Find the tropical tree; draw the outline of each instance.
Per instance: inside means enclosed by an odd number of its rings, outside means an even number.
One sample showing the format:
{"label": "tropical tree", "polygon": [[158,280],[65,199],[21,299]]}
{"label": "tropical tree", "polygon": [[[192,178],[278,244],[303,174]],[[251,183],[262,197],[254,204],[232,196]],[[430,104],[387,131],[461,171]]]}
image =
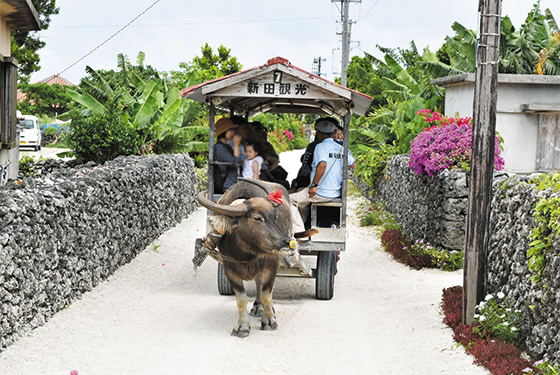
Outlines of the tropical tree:
{"label": "tropical tree", "polygon": [[120,71],[108,73],[104,71],[96,71],[90,67],[86,68],[88,79],[81,82],[79,91],[69,88],[65,89],[70,98],[79,104],[80,115],[86,117],[109,113],[109,109],[116,105],[120,110],[120,121],[125,122],[130,129],[134,129],[139,137],[141,146],[139,152],[143,154],[151,152],[180,152],[201,151],[208,148],[207,143],[199,139],[208,133],[208,127],[195,123],[186,123],[185,120],[191,107],[190,103],[182,100],[180,90],[155,74],[148,74],[147,78],[141,76],[144,54],[140,53],[137,60],[138,66],[131,66],[127,63],[128,59],[122,53],[118,58]]}
{"label": "tropical tree", "polygon": [[176,86],[180,88],[185,88],[192,85],[228,75],[241,71],[242,65],[238,62],[237,58],[231,55],[231,50],[221,45],[217,49],[216,55],[207,42],[201,49],[201,56],[195,56],[191,62],[181,62],[179,65],[180,70],[174,71],[170,71],[167,75],[167,79]]}
{"label": "tropical tree", "polygon": [[[529,13],[525,21],[518,31],[513,25],[511,19],[507,16],[502,17],[501,28],[500,55],[499,72],[515,74],[543,74],[560,75],[560,32],[554,17],[548,8],[543,15],[540,10],[540,2],[537,2]],[[476,48],[477,42],[476,33],[455,22],[452,27],[456,34],[452,37],[446,37],[445,43],[435,56],[427,49],[418,65],[434,78],[464,73],[473,73],[476,69]]]}
{"label": "tropical tree", "polygon": [[347,70],[347,87],[361,92],[372,97],[373,99],[371,106],[372,109],[387,103],[387,100],[385,96],[382,92],[383,91],[380,71],[373,66],[370,55],[365,54],[365,57],[353,56]]}
{"label": "tropical tree", "polygon": [[21,91],[25,93],[25,99],[18,103],[18,108],[22,113],[31,114],[38,116],[47,116],[54,118],[69,110],[71,106],[71,100],[66,93],[65,86],[57,84],[50,85],[45,83],[37,83],[35,84],[21,84],[20,87]]}
{"label": "tropical tree", "polygon": [[414,42],[412,42],[409,49],[393,49],[378,47],[385,55],[383,60],[378,59],[366,53],[366,57],[379,76],[382,93],[386,98],[386,103],[376,108],[361,121],[356,121],[351,132],[353,151],[359,154],[369,152],[373,150],[388,150],[384,145],[389,144],[393,146],[390,152],[405,153],[410,152],[410,145],[414,137],[425,128],[425,122],[417,119],[416,112],[426,108],[442,108],[444,101],[444,90],[430,83],[431,76],[419,67],[419,61],[426,58],[426,50],[421,57]]}
{"label": "tropical tree", "polygon": [[503,48],[501,48],[500,71],[504,73],[527,74],[543,74],[560,75],[560,56],[558,53],[558,40],[560,36],[558,26],[550,10],[546,9],[543,15],[540,10],[540,0],[533,7],[522,26],[516,31],[508,17],[504,17],[502,21],[502,38]]}

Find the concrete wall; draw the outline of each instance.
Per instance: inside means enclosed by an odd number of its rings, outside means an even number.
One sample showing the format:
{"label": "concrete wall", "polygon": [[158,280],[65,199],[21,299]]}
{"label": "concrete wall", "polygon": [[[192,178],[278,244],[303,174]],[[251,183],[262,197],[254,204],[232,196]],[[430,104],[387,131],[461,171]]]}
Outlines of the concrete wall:
{"label": "concrete wall", "polygon": [[120,157],[101,166],[93,164],[72,168],[61,162],[44,162],[38,167],[43,177],[36,179],[25,179],[22,187],[10,185],[0,191],[0,351],[26,332],[45,323],[47,319],[108,277],[117,269],[131,260],[161,234],[179,222],[197,208],[196,192],[197,179],[194,164],[188,155],[160,155],[144,157]]}
{"label": "concrete wall", "polygon": [[[531,173],[536,171],[538,128],[538,114],[525,112],[521,106],[528,104],[532,104],[560,106],[560,77],[552,76],[545,76],[500,74],[498,86],[497,119],[496,130],[504,139],[502,156],[505,161],[505,171],[520,173]],[[465,74],[457,76],[446,77],[434,80],[433,83],[441,86],[446,87],[445,114],[453,117],[457,112],[463,117],[472,117],[473,111],[474,85],[474,74]]]}

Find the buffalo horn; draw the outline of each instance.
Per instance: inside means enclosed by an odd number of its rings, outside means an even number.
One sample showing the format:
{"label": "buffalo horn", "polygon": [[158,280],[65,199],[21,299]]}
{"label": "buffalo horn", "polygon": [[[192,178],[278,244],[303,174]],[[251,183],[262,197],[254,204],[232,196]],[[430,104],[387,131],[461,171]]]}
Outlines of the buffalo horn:
{"label": "buffalo horn", "polygon": [[260,180],[258,180],[247,178],[239,178],[240,181],[244,181],[248,183],[251,183],[260,187],[265,191],[267,195],[271,193],[272,192],[276,192],[277,188],[278,187],[274,187],[270,186],[270,183],[267,183]]}
{"label": "buffalo horn", "polygon": [[206,197],[206,192],[200,192],[198,196],[198,200],[200,204],[215,213],[221,215],[232,217],[237,217],[245,215],[248,211],[248,207],[244,204],[230,205],[226,205],[215,203]]}

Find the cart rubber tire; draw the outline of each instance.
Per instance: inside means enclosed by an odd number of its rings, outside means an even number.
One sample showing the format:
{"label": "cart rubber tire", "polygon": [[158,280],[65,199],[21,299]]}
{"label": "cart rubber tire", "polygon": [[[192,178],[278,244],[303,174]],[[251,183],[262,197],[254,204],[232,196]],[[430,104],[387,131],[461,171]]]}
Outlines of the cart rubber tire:
{"label": "cart rubber tire", "polygon": [[222,295],[233,295],[235,294],[233,289],[230,283],[225,274],[225,272],[222,264],[218,262],[218,270],[217,274],[218,290],[221,296]]}
{"label": "cart rubber tire", "polygon": [[331,300],[334,294],[334,281],[336,269],[336,261],[337,257],[335,251],[320,251],[318,255],[316,273],[316,298],[320,300]]}

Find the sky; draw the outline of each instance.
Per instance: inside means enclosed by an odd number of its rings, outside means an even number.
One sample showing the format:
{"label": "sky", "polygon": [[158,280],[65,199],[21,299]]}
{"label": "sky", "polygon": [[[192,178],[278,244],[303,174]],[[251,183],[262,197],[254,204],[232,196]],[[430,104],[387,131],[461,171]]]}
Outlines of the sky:
{"label": "sky", "polygon": [[[124,53],[134,63],[140,50],[146,54],[145,64],[162,71],[179,70],[179,62],[190,62],[194,56],[200,56],[201,47],[207,43],[215,50],[220,45],[226,46],[246,69],[265,64],[268,59],[278,56],[287,58],[293,65],[312,72],[314,58],[322,58],[321,71],[328,80],[340,75],[341,58],[340,45],[341,20],[340,3],[327,0],[286,0],[282,1],[216,0],[189,1],[185,0],[56,0],[61,13],[53,16],[49,29],[38,33],[47,46],[40,51],[41,70],[31,76],[32,83],[54,74],[59,74],[77,84],[84,75],[87,64],[94,69],[117,69],[117,54]],[[433,51],[439,49],[447,35],[453,35],[452,24],[456,21],[471,29],[477,29],[478,0],[361,0],[352,0],[350,8],[352,50],[351,56],[366,53],[382,57],[376,46],[408,48],[412,39],[420,50],[427,46]],[[521,25],[534,4],[534,0],[503,0],[502,15],[509,15],[516,29]],[[549,8],[560,24],[560,0],[541,0],[541,9]],[[98,48],[105,41],[145,11],[138,19]]]}

